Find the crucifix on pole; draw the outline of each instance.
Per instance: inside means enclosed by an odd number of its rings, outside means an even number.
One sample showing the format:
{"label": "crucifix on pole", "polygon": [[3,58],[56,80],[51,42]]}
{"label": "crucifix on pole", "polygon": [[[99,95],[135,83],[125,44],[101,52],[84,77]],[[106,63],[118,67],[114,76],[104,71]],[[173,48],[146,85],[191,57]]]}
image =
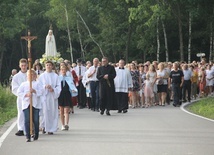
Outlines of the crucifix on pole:
{"label": "crucifix on pole", "polygon": [[[29,76],[30,90],[32,89],[32,76],[31,69],[32,63],[31,48],[31,41],[38,38],[36,37],[38,36],[31,36],[30,30],[28,30],[28,35],[26,36],[21,37],[21,39],[23,39],[27,41],[28,43],[28,63],[30,78]],[[30,98],[30,134],[32,137],[33,133],[33,120],[32,122],[33,118],[33,114],[32,101],[32,95]]]}

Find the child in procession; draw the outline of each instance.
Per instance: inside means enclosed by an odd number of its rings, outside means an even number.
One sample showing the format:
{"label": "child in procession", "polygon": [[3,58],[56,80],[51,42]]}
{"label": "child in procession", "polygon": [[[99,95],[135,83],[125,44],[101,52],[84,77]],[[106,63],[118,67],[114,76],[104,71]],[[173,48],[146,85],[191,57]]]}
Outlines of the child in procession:
{"label": "child in procession", "polygon": [[144,89],[144,93],[146,104],[146,108],[150,107],[152,104],[152,103],[154,96],[153,88],[153,84],[149,79],[150,77],[148,73],[146,76],[146,80],[144,82],[145,88]]}
{"label": "child in procession", "polygon": [[[42,96],[42,88],[38,81],[36,81],[37,75],[35,71],[33,70],[32,69],[30,74],[30,70],[28,70],[27,73],[27,81],[22,83],[18,89],[17,92],[22,101],[22,108],[24,115],[24,124],[26,135],[26,142],[30,142],[31,141],[30,132],[30,98],[32,98],[33,113],[32,114],[34,130],[34,140],[38,140],[39,134],[39,112],[42,107],[41,105],[40,98],[41,94]],[[30,76],[32,79],[32,87],[30,90]]]}
{"label": "child in procession", "polygon": [[39,80],[42,86],[44,93],[43,98],[44,96],[44,99],[42,103],[42,109],[43,119],[41,122],[41,126],[39,127],[43,128],[43,133],[47,133],[46,132],[50,135],[53,135],[53,132],[56,132],[58,127],[58,98],[60,94],[61,90],[61,85],[60,80],[58,75],[53,71],[54,65],[52,61],[47,61],[45,64],[46,71],[43,73],[39,76]]}
{"label": "child in procession", "polygon": [[68,68],[64,65],[60,67],[60,73],[61,73],[59,77],[61,82],[61,90],[59,98],[58,97],[58,102],[60,110],[60,117],[62,125],[61,131],[62,130],[68,130],[69,128],[68,124],[69,122],[69,117],[70,107],[72,107],[72,99],[71,101],[72,94],[77,93],[77,88],[75,86],[71,77],[66,75],[67,69]]}

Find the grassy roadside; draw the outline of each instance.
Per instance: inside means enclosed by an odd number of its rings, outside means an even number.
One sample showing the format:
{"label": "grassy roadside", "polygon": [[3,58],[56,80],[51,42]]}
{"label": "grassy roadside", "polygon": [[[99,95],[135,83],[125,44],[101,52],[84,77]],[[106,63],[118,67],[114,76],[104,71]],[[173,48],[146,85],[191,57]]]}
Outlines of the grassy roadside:
{"label": "grassy roadside", "polygon": [[201,100],[192,104],[188,106],[187,105],[187,110],[193,113],[209,118],[214,120],[214,97],[209,97],[207,98],[201,99]]}
{"label": "grassy roadside", "polygon": [[9,121],[9,120],[17,115],[16,101],[16,97],[12,94],[8,88],[2,88],[0,85],[0,126],[4,124],[5,122]]}

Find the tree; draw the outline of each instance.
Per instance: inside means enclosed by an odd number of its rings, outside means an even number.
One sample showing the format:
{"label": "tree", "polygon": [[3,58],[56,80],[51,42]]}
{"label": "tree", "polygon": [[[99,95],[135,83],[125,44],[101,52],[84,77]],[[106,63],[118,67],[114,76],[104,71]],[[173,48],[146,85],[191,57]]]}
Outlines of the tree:
{"label": "tree", "polygon": [[2,67],[4,56],[4,55],[6,51],[7,42],[6,41],[11,39],[24,28],[25,28],[25,17],[28,16],[29,10],[24,7],[28,4],[26,0],[22,0],[16,1],[15,2],[11,0],[2,0],[0,3],[1,16],[0,17],[0,79],[2,82]]}

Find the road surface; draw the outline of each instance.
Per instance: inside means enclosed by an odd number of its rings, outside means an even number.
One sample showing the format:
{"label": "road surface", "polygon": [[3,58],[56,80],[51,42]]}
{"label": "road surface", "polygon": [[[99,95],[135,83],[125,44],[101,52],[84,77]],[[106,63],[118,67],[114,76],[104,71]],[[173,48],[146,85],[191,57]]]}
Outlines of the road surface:
{"label": "road surface", "polygon": [[139,108],[135,109],[129,109],[128,113],[124,114],[118,114],[117,111],[111,111],[111,116],[101,115],[97,112],[93,112],[88,109],[75,109],[75,114],[70,114],[70,127],[69,131],[60,131],[61,127],[59,122],[59,130],[54,135],[40,134],[39,140],[29,143],[25,142],[25,137],[18,137],[14,135],[17,130],[16,125],[5,139],[0,149],[0,155],[214,155],[214,123],[210,121],[190,115],[182,111],[180,108],[171,106],[161,107],[158,106],[146,109]]}

